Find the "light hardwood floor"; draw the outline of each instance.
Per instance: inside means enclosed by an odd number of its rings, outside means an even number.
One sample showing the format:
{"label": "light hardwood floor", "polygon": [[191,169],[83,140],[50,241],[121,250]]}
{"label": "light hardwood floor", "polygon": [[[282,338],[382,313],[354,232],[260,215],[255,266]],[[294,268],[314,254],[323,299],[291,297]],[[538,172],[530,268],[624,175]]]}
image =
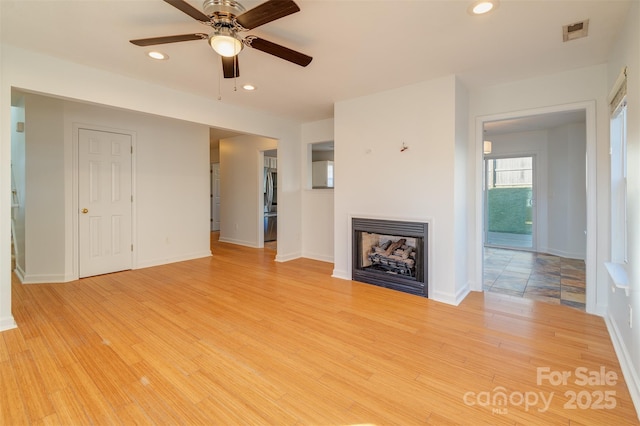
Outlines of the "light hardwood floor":
{"label": "light hardwood floor", "polygon": [[[378,287],[331,278],[332,264],[303,259],[276,264],[274,250],[257,250],[212,241],[214,257],[91,278],[65,284],[29,285],[13,284],[13,308],[19,328],[0,333],[0,425],[93,424],[163,424],[380,425],[401,424],[608,425],[639,424],[602,318],[567,307],[491,293],[472,293],[457,307]],[[565,384],[538,379],[537,368],[546,368],[551,379],[562,372],[571,372]],[[595,379],[609,380],[604,384],[582,384],[583,371]]]}

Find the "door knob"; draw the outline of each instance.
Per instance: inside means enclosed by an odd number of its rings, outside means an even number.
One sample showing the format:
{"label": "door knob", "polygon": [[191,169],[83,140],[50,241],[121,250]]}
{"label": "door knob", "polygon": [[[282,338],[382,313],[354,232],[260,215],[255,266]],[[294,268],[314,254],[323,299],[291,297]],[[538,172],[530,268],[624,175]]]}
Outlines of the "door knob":
{"label": "door knob", "polygon": [[86,208],[84,208],[80,211],[84,214],[88,213],[88,209]]}

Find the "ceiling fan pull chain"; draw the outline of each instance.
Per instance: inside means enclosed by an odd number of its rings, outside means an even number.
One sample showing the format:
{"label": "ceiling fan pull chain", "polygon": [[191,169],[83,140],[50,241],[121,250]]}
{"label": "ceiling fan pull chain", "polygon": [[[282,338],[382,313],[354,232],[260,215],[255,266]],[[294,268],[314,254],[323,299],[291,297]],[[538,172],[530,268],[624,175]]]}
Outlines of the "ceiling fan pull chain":
{"label": "ceiling fan pull chain", "polygon": [[238,55],[234,56],[234,62],[233,60],[234,66],[234,92],[237,92],[237,80],[238,74],[237,69],[238,59],[237,61],[237,56]]}

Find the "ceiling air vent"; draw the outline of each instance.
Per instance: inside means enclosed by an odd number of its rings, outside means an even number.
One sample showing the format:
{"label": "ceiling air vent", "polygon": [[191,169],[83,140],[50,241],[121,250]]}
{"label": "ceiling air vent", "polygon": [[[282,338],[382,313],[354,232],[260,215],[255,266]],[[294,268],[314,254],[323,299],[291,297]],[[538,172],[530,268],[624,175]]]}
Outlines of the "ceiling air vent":
{"label": "ceiling air vent", "polygon": [[567,25],[563,26],[563,41],[565,42],[573,40],[584,37],[588,36],[588,31],[589,19],[582,21]]}

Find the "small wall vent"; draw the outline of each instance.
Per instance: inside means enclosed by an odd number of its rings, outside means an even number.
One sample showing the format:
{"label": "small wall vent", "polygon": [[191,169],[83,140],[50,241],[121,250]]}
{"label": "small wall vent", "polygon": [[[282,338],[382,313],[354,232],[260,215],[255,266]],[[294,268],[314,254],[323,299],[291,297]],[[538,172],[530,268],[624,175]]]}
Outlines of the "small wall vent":
{"label": "small wall vent", "polygon": [[563,26],[563,41],[565,42],[588,36],[589,19],[582,21],[567,25]]}

